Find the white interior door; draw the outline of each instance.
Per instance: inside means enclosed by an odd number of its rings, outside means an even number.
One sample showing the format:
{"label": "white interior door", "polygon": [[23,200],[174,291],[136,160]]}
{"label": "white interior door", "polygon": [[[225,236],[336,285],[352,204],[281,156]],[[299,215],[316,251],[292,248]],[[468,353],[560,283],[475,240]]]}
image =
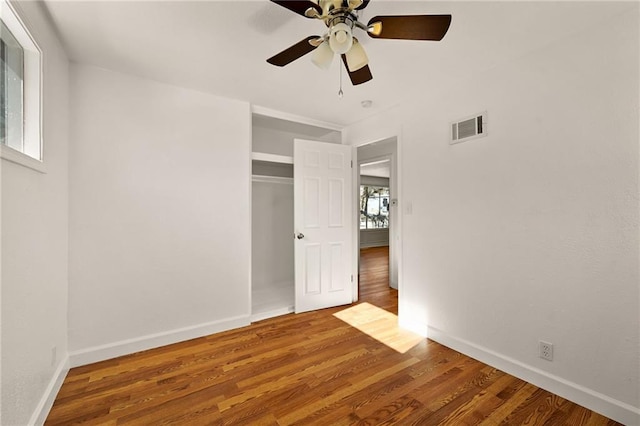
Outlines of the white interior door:
{"label": "white interior door", "polygon": [[296,313],[352,303],[353,298],[352,287],[352,171],[351,166],[352,147],[348,146],[295,139],[294,144],[294,207],[295,243],[295,309]]}

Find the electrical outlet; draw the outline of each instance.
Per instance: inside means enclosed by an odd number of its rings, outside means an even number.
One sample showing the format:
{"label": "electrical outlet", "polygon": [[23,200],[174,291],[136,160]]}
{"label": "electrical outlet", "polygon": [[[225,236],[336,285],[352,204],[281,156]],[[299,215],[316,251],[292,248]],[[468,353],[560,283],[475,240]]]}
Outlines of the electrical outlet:
{"label": "electrical outlet", "polygon": [[553,359],[553,344],[548,342],[540,341],[539,342],[539,354],[540,358],[550,361],[554,360]]}
{"label": "electrical outlet", "polygon": [[53,346],[51,350],[51,366],[55,366],[57,361],[57,346]]}

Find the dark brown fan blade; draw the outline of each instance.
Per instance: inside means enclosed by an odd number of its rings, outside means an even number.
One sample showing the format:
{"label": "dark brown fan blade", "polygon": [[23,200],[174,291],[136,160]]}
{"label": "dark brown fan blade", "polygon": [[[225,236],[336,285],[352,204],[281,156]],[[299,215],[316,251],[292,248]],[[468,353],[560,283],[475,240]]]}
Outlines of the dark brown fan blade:
{"label": "dark brown fan blade", "polygon": [[406,16],[379,16],[373,17],[367,24],[377,26],[376,22],[381,24],[380,32],[373,31],[368,33],[372,38],[395,39],[420,40],[425,40],[440,41],[447,32],[451,22],[451,15],[410,15]]}
{"label": "dark brown fan blade", "polygon": [[286,65],[314,50],[317,46],[312,45],[308,42],[319,38],[319,36],[310,36],[305,39],[297,43],[277,54],[267,60],[268,63],[281,67]]}
{"label": "dark brown fan blade", "polygon": [[361,10],[367,7],[368,4],[370,0],[363,0],[363,2],[360,6],[355,9],[357,10]]}
{"label": "dark brown fan blade", "polygon": [[349,71],[345,54],[342,54],[341,56],[346,69],[349,75],[351,81],[354,86],[370,81],[373,77],[369,68],[367,65],[353,72]]}
{"label": "dark brown fan blade", "polygon": [[315,8],[319,15],[322,15],[322,10],[317,4],[310,1],[284,0],[270,0],[273,2],[292,11],[297,14],[307,17],[304,12],[310,8]]}

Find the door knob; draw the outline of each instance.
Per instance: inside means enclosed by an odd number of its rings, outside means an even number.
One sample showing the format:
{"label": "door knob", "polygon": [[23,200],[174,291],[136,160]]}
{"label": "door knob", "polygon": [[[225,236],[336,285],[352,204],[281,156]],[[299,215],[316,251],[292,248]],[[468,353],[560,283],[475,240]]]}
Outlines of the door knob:
{"label": "door knob", "polygon": [[297,239],[302,239],[304,238],[304,234],[300,233],[299,232],[296,236]]}

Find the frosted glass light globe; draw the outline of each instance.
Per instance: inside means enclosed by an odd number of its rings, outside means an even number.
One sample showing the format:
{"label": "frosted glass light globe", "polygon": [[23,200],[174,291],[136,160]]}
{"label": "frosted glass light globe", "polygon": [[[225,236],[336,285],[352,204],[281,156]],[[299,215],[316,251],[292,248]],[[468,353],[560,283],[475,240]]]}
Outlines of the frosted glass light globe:
{"label": "frosted glass light globe", "polygon": [[350,72],[354,72],[362,68],[368,64],[368,58],[362,46],[354,36],[352,47],[346,54],[347,65]]}
{"label": "frosted glass light globe", "polygon": [[312,62],[317,66],[322,69],[328,69],[331,65],[334,54],[329,45],[328,41],[323,41],[315,50],[312,56]]}
{"label": "frosted glass light globe", "polygon": [[350,50],[353,42],[352,36],[351,29],[347,24],[343,23],[338,23],[332,27],[330,33],[329,42],[330,46],[334,53],[339,54],[344,54]]}

